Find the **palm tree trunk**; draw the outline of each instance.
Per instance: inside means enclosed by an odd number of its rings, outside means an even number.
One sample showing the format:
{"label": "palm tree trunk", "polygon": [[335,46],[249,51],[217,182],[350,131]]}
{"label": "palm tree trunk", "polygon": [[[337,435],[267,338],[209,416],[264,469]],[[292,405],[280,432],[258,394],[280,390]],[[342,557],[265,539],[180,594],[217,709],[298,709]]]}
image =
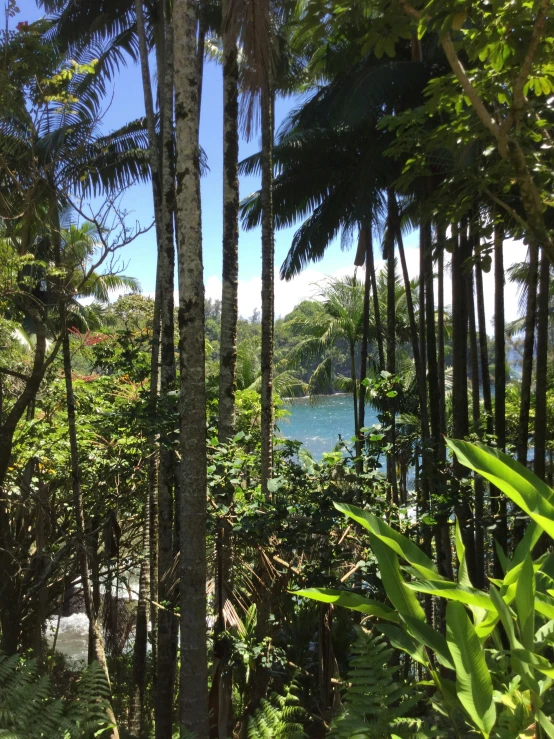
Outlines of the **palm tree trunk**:
{"label": "palm tree trunk", "polygon": [[537,308],[537,334],[535,412],[534,451],[534,472],[540,479],[545,480],[546,468],[547,416],[547,386],[548,338],[550,262],[546,253],[542,251],[540,264],[539,289]]}
{"label": "palm tree trunk", "polygon": [[[534,349],[535,345],[535,336],[537,313],[537,292],[539,265],[539,247],[533,240],[529,247],[529,270],[527,284],[527,296],[525,322],[525,332],[523,356],[520,401],[520,408],[516,446],[517,461],[526,466],[528,461],[529,429],[531,405],[531,397]],[[521,518],[516,518],[514,525],[514,547],[521,539],[525,529],[525,521]]]}
{"label": "palm tree trunk", "polygon": [[[437,331],[437,358],[439,390],[439,407],[440,433],[446,436],[446,397],[445,374],[445,335],[444,282],[444,246],[446,239],[446,235],[444,227],[440,225],[437,228],[437,238],[438,244],[437,265],[438,277],[437,292],[438,290],[437,301],[438,322]],[[441,461],[445,462],[445,458]]]}
{"label": "palm tree trunk", "polygon": [[[78,442],[77,438],[75,400],[72,377],[70,345],[65,302],[61,299],[59,306],[61,328],[63,333],[62,345],[69,438],[70,445],[71,479],[74,509],[79,545],[79,558],[80,572],[86,613],[89,620],[89,637],[92,642],[91,654],[101,667],[109,687],[110,683],[109,673],[102,635],[93,601],[91,586],[88,547],[81,483],[81,475],[78,454]],[[111,730],[111,739],[119,739],[119,734],[113,709],[110,704],[106,711],[108,721],[114,726]]]}
{"label": "palm tree trunk", "polygon": [[198,117],[199,95],[196,31],[196,2],[192,0],[175,0],[173,6],[173,23],[175,38],[179,39],[179,63],[175,68],[175,97],[178,187],[176,193],[179,293],[181,449],[180,504],[180,716],[181,735],[186,730],[197,733],[199,739],[206,739],[208,732],[206,553],[206,391],[205,387],[204,298],[200,192],[199,129]]}
{"label": "palm tree trunk", "polygon": [[[481,435],[479,362],[475,307],[473,267],[471,267],[466,277],[467,301],[468,309],[472,397],[472,419],[474,432]],[[483,480],[478,476],[474,477],[474,514],[475,536],[475,578],[473,582],[476,588],[483,588],[485,581],[485,564],[483,523],[484,503],[484,487]]]}
{"label": "palm tree trunk", "polygon": [[477,258],[475,269],[475,274],[479,339],[479,345],[481,365],[481,370],[483,401],[485,412],[487,416],[486,423],[487,434],[491,435],[493,432],[493,418],[489,360],[487,334],[485,307],[483,281],[483,272],[480,260]]}
{"label": "palm tree trunk", "polygon": [[177,466],[167,422],[163,420],[174,414],[175,406],[171,391],[175,389],[176,379],[174,332],[174,282],[175,262],[174,217],[175,196],[173,98],[174,76],[173,53],[173,29],[170,17],[166,17],[164,25],[165,34],[161,34],[161,54],[163,61],[160,68],[162,91],[160,98],[162,143],[161,160],[162,191],[161,214],[162,223],[160,259],[161,318],[160,415],[159,429],[160,437],[159,451],[158,492],[159,529],[158,544],[158,597],[170,607],[160,610],[158,617],[158,650],[156,670],[156,737],[161,739],[171,733],[174,686],[177,654],[177,624],[172,610],[177,606],[174,571],[174,559],[176,546],[175,521],[174,515]]}
{"label": "palm tree trunk", "polygon": [[[371,278],[369,266],[369,251],[373,251],[372,236],[372,227],[370,222],[369,227],[360,229],[360,238],[365,241],[364,258],[365,267],[364,288],[363,320],[360,365],[360,383],[358,403],[358,423],[360,429],[364,427],[365,421],[365,386],[363,383],[367,376],[368,339],[369,331],[370,307],[370,298]],[[358,472],[363,472],[363,463],[361,459],[363,448],[363,433],[360,431],[356,444],[356,455],[359,460],[357,464]]]}
{"label": "palm tree trunk", "polygon": [[517,458],[520,463],[526,465],[528,453],[530,409],[531,405],[531,392],[534,348],[535,344],[536,315],[537,311],[537,293],[539,258],[539,250],[537,244],[531,243],[529,250],[529,268],[527,286],[527,297],[525,321],[525,333],[522,368],[521,391],[521,400],[516,447]]}
{"label": "palm tree trunk", "polygon": [[272,185],[273,179],[273,94],[267,85],[261,92],[262,153],[261,158],[262,178],[261,189],[262,225],[262,298],[261,383],[261,477],[262,493],[268,496],[268,482],[273,473],[273,437],[274,429],[273,384],[274,324],[274,227]]}
{"label": "palm tree trunk", "polygon": [[383,332],[378,295],[373,246],[367,253],[368,260],[366,268],[370,270],[369,271],[371,282],[371,286],[373,301],[374,313],[374,317],[379,357],[379,368],[381,372],[385,366],[385,358],[383,340]]}
{"label": "palm tree trunk", "polygon": [[[468,318],[465,268],[467,259],[470,255],[467,231],[467,222],[462,222],[454,240],[452,259],[452,347],[453,381],[452,399],[453,435],[455,439],[463,439],[469,434],[468,405],[467,364],[467,354]],[[454,480],[455,511],[459,521],[466,550],[469,576],[473,582],[475,574],[475,547],[473,523],[468,497],[468,490],[463,488],[460,482],[465,477],[465,470],[455,458],[453,464]]]}
{"label": "palm tree trunk", "polygon": [[[494,238],[494,268],[495,290],[494,336],[495,348],[495,395],[494,424],[498,448],[505,451],[506,443],[506,365],[504,288],[505,278],[503,259],[503,226],[499,224],[495,227]],[[494,538],[506,553],[508,543],[506,498],[502,492],[495,487],[491,487],[491,511],[495,525]],[[495,578],[504,578],[504,573],[500,560],[495,549],[493,570]]]}
{"label": "palm tree trunk", "polygon": [[359,424],[358,407],[357,382],[356,364],[355,355],[355,345],[351,342],[349,347],[351,371],[351,378],[353,398],[354,422],[354,428],[355,436],[358,437],[360,428]]}
{"label": "palm tree trunk", "polygon": [[[388,198],[388,218],[386,242],[387,274],[387,362],[386,369],[393,376],[396,372],[396,280],[395,245],[393,221],[394,205],[393,201],[394,195],[389,189]],[[389,441],[390,449],[387,455],[387,475],[391,488],[393,504],[398,505],[399,501],[396,462],[396,430],[395,426],[396,414],[396,400],[392,397],[389,401]]]}
{"label": "palm tree trunk", "polygon": [[[223,44],[224,50],[223,73],[223,109],[224,113],[223,156],[223,247],[219,403],[219,441],[224,443],[233,437],[235,430],[235,407],[237,351],[238,293],[238,253],[239,233],[238,224],[239,202],[238,162],[239,150],[238,121],[238,53],[236,44],[226,27],[230,3],[225,0],[223,6]],[[224,608],[231,571],[231,542],[228,522],[223,515],[218,526],[216,588],[217,609],[214,642],[214,673],[210,696],[210,736],[214,739],[224,739],[231,734],[230,717],[232,682],[224,668],[228,647],[226,641],[218,637],[225,630]],[[232,501],[233,487],[223,491],[225,503],[228,507]]]}

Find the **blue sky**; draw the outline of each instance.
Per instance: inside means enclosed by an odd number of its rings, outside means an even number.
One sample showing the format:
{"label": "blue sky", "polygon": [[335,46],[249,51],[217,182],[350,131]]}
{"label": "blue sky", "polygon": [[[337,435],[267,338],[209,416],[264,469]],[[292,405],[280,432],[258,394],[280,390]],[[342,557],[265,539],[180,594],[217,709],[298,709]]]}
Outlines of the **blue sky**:
{"label": "blue sky", "polygon": [[[200,133],[201,144],[207,155],[209,171],[202,179],[203,245],[206,294],[213,299],[219,297],[221,286],[222,195],[222,75],[220,66],[214,62],[205,62]],[[300,300],[314,293],[313,285],[327,275],[353,272],[353,252],[342,252],[339,243],[330,244],[324,260],[305,270],[293,282],[276,284],[276,315],[286,315]],[[108,132],[144,114],[143,94],[139,68],[129,60],[129,64],[121,69],[114,82],[111,98],[106,100],[106,108],[102,123],[103,129]],[[259,229],[248,232],[241,231],[239,249],[239,309],[242,315],[248,316],[261,304],[260,294],[261,250]],[[143,293],[154,292],[156,252],[154,231],[150,230],[122,251],[127,273],[139,279]],[[129,224],[138,220],[143,227],[152,222],[153,214],[151,185],[134,185],[124,196],[123,207],[129,211]],[[295,227],[275,232],[275,260],[277,272],[289,249]],[[43,15],[34,0],[19,0],[20,12],[13,22],[33,21]],[[416,233],[405,238],[407,259],[411,276],[417,275],[419,262]],[[292,108],[298,104],[298,98],[278,99],[276,107],[276,122],[278,127]],[[241,139],[239,157],[243,158],[259,150],[259,137],[256,133],[250,142]],[[254,177],[243,177],[240,184],[242,197],[257,189],[260,182]],[[488,318],[492,318],[492,298],[487,309]],[[512,261],[507,253],[507,265]]]}

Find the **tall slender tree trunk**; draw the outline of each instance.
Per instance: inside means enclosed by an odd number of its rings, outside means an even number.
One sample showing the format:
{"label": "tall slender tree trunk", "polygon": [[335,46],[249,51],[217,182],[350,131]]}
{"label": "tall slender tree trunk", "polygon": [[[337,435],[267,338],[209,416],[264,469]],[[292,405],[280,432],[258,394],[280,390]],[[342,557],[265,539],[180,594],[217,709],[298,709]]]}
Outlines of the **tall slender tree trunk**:
{"label": "tall slender tree trunk", "polygon": [[[371,278],[369,266],[369,251],[373,251],[372,236],[372,225],[370,221],[369,227],[360,229],[360,238],[363,242],[365,271],[364,283],[363,321],[361,346],[360,367],[360,384],[358,402],[358,421],[360,429],[364,428],[365,420],[365,403],[366,389],[363,383],[367,376],[367,365],[369,341],[370,298]],[[363,462],[361,459],[363,448],[363,432],[360,431],[356,444],[356,455],[358,459],[357,468],[359,472],[363,472]]]}
{"label": "tall slender tree trunk", "polygon": [[[465,438],[469,431],[467,374],[468,322],[467,301],[465,268],[467,259],[470,255],[467,230],[467,222],[462,222],[454,241],[452,259],[452,351],[453,373],[452,408],[453,420],[453,436],[457,439]],[[468,491],[459,483],[465,477],[465,470],[455,458],[453,464],[453,492],[455,501],[455,510],[459,521],[463,539],[466,549],[469,575],[473,582],[475,575],[475,552],[474,525],[468,498]]]}
{"label": "tall slender tree trunk", "polygon": [[[157,245],[157,263],[150,382],[150,406],[152,421],[152,430],[148,436],[152,451],[149,463],[149,489],[145,527],[143,535],[144,548],[148,553],[149,561],[144,560],[141,565],[133,663],[133,683],[131,701],[131,729],[136,736],[142,737],[145,687],[146,683],[147,625],[148,619],[143,589],[148,583],[151,603],[158,602],[157,574],[158,552],[158,508],[157,463],[154,425],[158,407],[159,362],[161,305],[161,256],[163,247],[162,224],[162,203],[160,166],[161,162],[155,126],[155,116],[147,46],[143,4],[143,0],[135,0],[136,19],[142,81],[149,145],[149,159],[151,171]],[[155,607],[151,605],[150,612],[152,623],[154,671],[157,663],[158,631],[157,627],[158,615]]]}
{"label": "tall slender tree trunk", "polygon": [[[89,638],[92,643],[91,654],[98,663],[104,674],[109,687],[110,679],[102,634],[93,600],[90,577],[89,554],[81,482],[81,475],[78,454],[77,426],[71,362],[70,343],[67,321],[67,312],[64,300],[60,299],[59,307],[61,328],[63,333],[62,345],[68,425],[70,447],[71,477],[74,511],[79,542],[79,562],[85,609],[89,622]],[[106,712],[108,720],[113,726],[110,735],[112,739],[119,739],[119,734],[113,710],[109,704]]]}
{"label": "tall slender tree trunk", "polygon": [[[533,239],[529,247],[529,268],[527,284],[527,294],[524,343],[520,398],[520,409],[516,445],[517,461],[526,466],[528,462],[529,428],[530,422],[533,363],[537,314],[537,293],[539,266],[539,247]],[[520,541],[524,533],[526,523],[524,519],[518,516],[514,523],[514,547]]]}
{"label": "tall slender tree trunk", "polygon": [[[388,196],[388,219],[385,245],[387,264],[387,342],[386,365],[387,371],[394,376],[396,372],[396,272],[394,226],[394,210],[395,204],[393,191],[389,189]],[[397,506],[399,501],[396,460],[396,402],[393,397],[389,402],[389,440],[390,450],[387,454],[387,477],[391,486],[392,502]]]}
{"label": "tall slender tree trunk", "polygon": [[[224,51],[223,70],[223,248],[219,393],[219,439],[223,444],[233,437],[235,430],[235,405],[236,383],[238,303],[239,186],[238,173],[239,139],[238,130],[238,54],[236,42],[228,30],[229,0],[223,0],[223,47]],[[210,696],[210,736],[214,739],[226,739],[231,733],[232,682],[226,666],[228,648],[227,641],[218,637],[225,630],[224,605],[228,594],[231,569],[231,546],[229,525],[224,515],[219,522],[217,535],[216,622],[214,644],[214,671]],[[225,503],[228,507],[232,501],[233,489],[223,490]]]}
{"label": "tall slender tree trunk", "polygon": [[261,105],[262,146],[261,165],[262,180],[261,184],[262,230],[262,320],[261,361],[261,481],[263,494],[268,496],[268,482],[273,473],[273,437],[274,429],[273,384],[274,324],[274,229],[272,183],[273,179],[273,95],[269,83],[260,93]]}
{"label": "tall slender tree trunk", "polygon": [[476,288],[479,342],[483,399],[483,403],[486,415],[486,431],[490,436],[493,432],[493,418],[490,373],[485,307],[483,281],[483,272],[481,263],[478,252],[476,254],[475,277]]}
{"label": "tall slender tree trunk", "polygon": [[437,269],[438,273],[437,288],[437,309],[438,315],[437,338],[437,358],[439,390],[439,407],[440,433],[446,436],[446,395],[445,372],[445,315],[444,292],[444,247],[446,239],[445,228],[441,225],[437,225]]}
{"label": "tall slender tree trunk", "polygon": [[[495,291],[494,333],[495,353],[495,393],[494,426],[496,434],[498,448],[504,451],[506,444],[506,363],[505,330],[505,312],[504,297],[505,277],[503,259],[503,226],[497,223],[494,234],[494,269]],[[507,508],[505,495],[495,487],[491,487],[491,511],[495,525],[494,532],[494,539],[503,550],[507,552],[508,539],[507,522]],[[495,548],[493,573],[496,578],[503,578],[504,574],[500,561]]]}
{"label": "tall slender tree trunk", "polygon": [[207,625],[206,572],[206,440],[205,331],[200,188],[199,129],[199,90],[196,37],[196,2],[192,0],[173,0],[173,23],[175,38],[179,40],[179,63],[175,68],[175,99],[177,152],[176,193],[179,293],[181,450],[180,507],[180,724],[182,736],[186,730],[197,733],[199,739],[208,737]]}
{"label": "tall slender tree trunk", "polygon": [[546,479],[547,408],[547,383],[548,342],[550,262],[546,253],[542,251],[541,255],[539,281],[539,290],[537,308],[537,331],[536,374],[534,444],[534,472],[542,481]]}
{"label": "tall slender tree trunk", "polygon": [[171,732],[177,651],[177,623],[173,611],[177,604],[177,594],[175,586],[174,561],[177,548],[175,509],[176,479],[178,472],[178,465],[172,445],[172,417],[176,410],[174,398],[171,394],[176,385],[174,307],[175,245],[174,232],[175,186],[175,160],[173,108],[174,69],[173,60],[173,29],[171,17],[166,16],[160,40],[162,62],[159,69],[161,76],[161,174],[162,180],[160,274],[161,328],[159,423],[160,440],[159,447],[158,498],[159,524],[158,551],[158,597],[170,607],[160,610],[158,617],[158,645],[156,687],[156,739],[162,739]]}
{"label": "tall slender tree trunk", "polygon": [[525,330],[521,385],[521,400],[516,447],[517,458],[520,463],[526,465],[528,457],[529,425],[531,404],[531,393],[534,349],[535,345],[535,339],[537,304],[537,292],[539,261],[539,248],[535,243],[531,243],[529,249],[529,266],[527,286],[527,298],[525,320]]}
{"label": "tall slender tree trunk", "polygon": [[[174,235],[173,224],[174,190],[173,101],[173,31],[170,19],[164,17],[165,3],[160,3],[160,19],[156,31],[158,67],[160,88],[161,146],[155,129],[155,119],[142,0],[135,0],[138,36],[145,107],[149,140],[149,158],[151,166],[158,252],[157,284],[161,326],[160,336],[161,356],[160,381],[160,399],[156,409],[163,411],[156,419],[165,419],[170,407],[170,392],[175,384],[174,331]],[[168,425],[166,420],[161,422],[159,451],[160,461],[158,473],[158,512],[157,597],[166,603],[172,603],[173,541],[173,492],[175,468],[174,454],[164,427]],[[156,736],[161,739],[171,733],[172,727],[173,690],[176,661],[176,630],[171,610],[164,609],[158,614],[156,656]]]}
{"label": "tall slender tree trunk", "polygon": [[[480,405],[480,386],[478,345],[475,309],[474,270],[473,264],[468,270],[466,277],[467,300],[468,310],[472,399],[472,419],[473,431],[482,436]],[[475,537],[475,571],[473,584],[478,588],[483,588],[485,583],[485,564],[483,518],[484,510],[484,484],[482,478],[474,476],[474,515]],[[471,231],[473,248],[475,245],[475,222],[472,222]]]}
{"label": "tall slender tree trunk", "polygon": [[379,368],[381,372],[385,367],[385,357],[383,341],[383,329],[380,310],[377,287],[377,283],[375,265],[373,247],[373,243],[371,250],[367,252],[368,262],[367,260],[366,269],[369,269],[374,312],[374,319],[379,357]]}

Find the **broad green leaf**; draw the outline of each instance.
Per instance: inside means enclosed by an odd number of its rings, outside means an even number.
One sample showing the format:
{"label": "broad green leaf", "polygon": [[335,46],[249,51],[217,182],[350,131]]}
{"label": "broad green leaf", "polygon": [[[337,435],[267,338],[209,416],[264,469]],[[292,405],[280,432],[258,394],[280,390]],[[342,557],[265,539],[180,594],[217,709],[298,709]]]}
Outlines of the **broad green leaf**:
{"label": "broad green leaf", "polygon": [[352,592],[321,588],[309,588],[290,592],[297,596],[309,598],[320,602],[329,603],[360,612],[366,615],[382,618],[395,623],[399,622],[398,614],[391,608],[387,605]]}
{"label": "broad green leaf", "polygon": [[447,440],[448,446],[455,452],[459,462],[482,475],[503,492],[554,539],[554,491],[528,469],[505,454],[498,450],[462,441]]}
{"label": "broad green leaf", "polygon": [[515,599],[521,640],[525,649],[532,650],[534,643],[535,619],[534,597],[535,595],[535,574],[532,561],[529,554],[522,563],[520,574],[517,581]]}
{"label": "broad green leaf", "polygon": [[462,603],[450,602],[447,607],[446,617],[447,629],[446,639],[455,665],[456,675],[457,694],[460,701],[473,723],[480,731],[484,737],[489,737],[496,721],[496,710],[493,698],[493,687],[490,673],[486,663],[483,649],[474,628]]}
{"label": "broad green leaf", "polygon": [[508,570],[510,570],[523,562],[527,555],[531,553],[543,532],[543,529],[533,521],[530,521],[526,529],[523,537],[516,547],[513,557],[509,563]]}
{"label": "broad green leaf", "polygon": [[407,586],[403,579],[396,553],[376,536],[369,533],[370,543],[378,561],[382,582],[388,597],[396,610],[403,616],[411,616],[425,621],[425,614],[416,596]]}
{"label": "broad green leaf", "polygon": [[535,596],[535,610],[543,615],[549,619],[554,619],[554,599],[551,597],[542,593],[537,592]]}
{"label": "broad green leaf", "polygon": [[554,725],[550,719],[540,710],[537,713],[537,719],[541,727],[544,731],[549,739],[554,739]]}
{"label": "broad green leaf", "polygon": [[411,658],[420,663],[427,666],[429,662],[422,645],[415,640],[412,636],[400,628],[391,624],[378,624],[377,630],[386,635],[392,646],[406,652]]}
{"label": "broad green leaf", "polygon": [[348,504],[334,503],[335,508],[360,524],[418,570],[426,579],[441,579],[435,564],[416,544],[406,537],[369,512]]}
{"label": "broad green leaf", "polygon": [[494,611],[496,610],[489,596],[485,593],[475,588],[465,585],[461,585],[444,580],[439,580],[435,581],[408,582],[407,587],[413,590],[431,595],[439,596],[452,601],[457,601],[467,605],[484,609],[488,611]]}
{"label": "broad green leaf", "polygon": [[439,662],[444,666],[450,669],[454,669],[454,665],[452,661],[446,640],[442,634],[434,629],[424,621],[406,616],[403,620],[410,635],[432,650],[436,655]]}
{"label": "broad green leaf", "polygon": [[532,651],[525,649],[516,649],[512,651],[512,656],[515,657],[521,661],[534,667],[535,669],[551,678],[554,678],[554,666],[545,658],[532,652]]}
{"label": "broad green leaf", "polygon": [[462,539],[458,518],[456,519],[455,536],[455,543],[457,556],[459,565],[457,577],[459,585],[460,584],[471,587],[471,582],[468,575],[465,552],[465,546]]}

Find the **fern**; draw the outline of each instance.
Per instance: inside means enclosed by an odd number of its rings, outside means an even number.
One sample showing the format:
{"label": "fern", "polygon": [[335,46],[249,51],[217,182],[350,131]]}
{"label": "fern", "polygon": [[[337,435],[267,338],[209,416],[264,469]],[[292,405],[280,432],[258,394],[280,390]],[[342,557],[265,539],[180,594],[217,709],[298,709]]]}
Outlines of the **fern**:
{"label": "fern", "polygon": [[10,657],[0,656],[0,739],[82,739],[86,737],[99,736],[110,728],[106,718],[106,709],[109,699],[109,690],[102,670],[95,662],[84,671],[78,685],[75,697],[70,702],[53,699],[50,676],[39,674],[37,662],[15,655]]}
{"label": "fern", "polygon": [[262,699],[260,705],[253,715],[249,717],[247,739],[303,739],[307,737],[303,729],[301,721],[306,715],[304,709],[299,705],[299,701],[294,691],[296,687],[294,683],[286,689],[284,696],[274,692],[269,699]]}
{"label": "fern", "polygon": [[422,698],[421,694],[398,678],[398,667],[390,665],[393,650],[387,645],[382,636],[375,636],[357,626],[358,637],[352,647],[352,655],[347,687],[343,697],[345,709],[332,723],[329,737],[333,739],[388,739],[393,736],[420,739],[433,735],[424,730],[423,721],[407,716]]}

